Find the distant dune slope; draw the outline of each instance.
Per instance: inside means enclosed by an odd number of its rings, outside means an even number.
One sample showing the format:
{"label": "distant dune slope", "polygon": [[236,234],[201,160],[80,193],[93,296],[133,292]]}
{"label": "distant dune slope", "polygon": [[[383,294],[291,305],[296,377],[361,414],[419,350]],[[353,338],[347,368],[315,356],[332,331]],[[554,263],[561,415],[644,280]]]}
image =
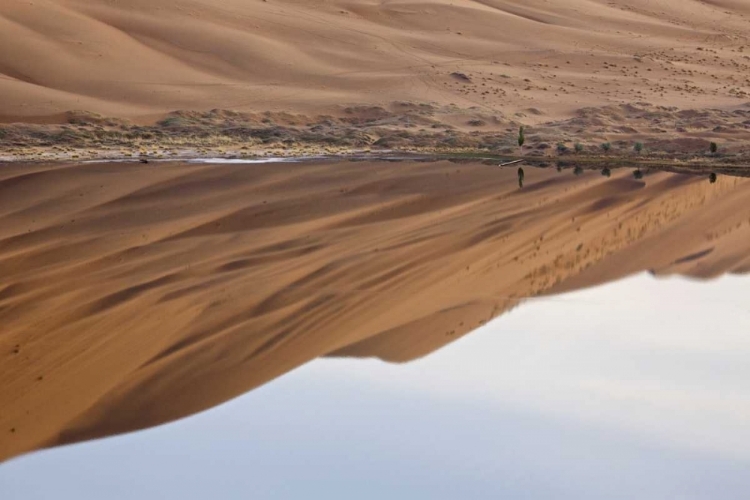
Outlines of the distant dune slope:
{"label": "distant dune slope", "polygon": [[723,176],[713,185],[705,178],[655,172],[638,181],[626,170],[615,170],[610,180],[593,171],[576,177],[569,171],[527,168],[525,189],[518,190],[515,169],[447,162],[359,162],[246,165],[150,164],[5,165],[0,171],[0,460],[28,450],[152,426],[200,411],[239,395],[319,356],[376,356],[401,363],[427,354],[518,304],[520,298],[590,286],[643,270],[703,277],[750,270],[750,180]]}
{"label": "distant dune slope", "polygon": [[[533,106],[548,117],[559,117],[587,105],[641,101],[691,108],[747,102],[749,58],[750,3],[737,0],[629,0],[614,2],[607,0],[379,0],[3,0],[0,11],[0,121],[56,120],[67,110],[86,110],[114,116],[149,118],[176,109],[284,110],[305,113],[333,112],[339,104],[388,103],[397,100],[476,106],[499,113],[513,113]],[[471,84],[451,77],[453,72],[468,74]]]}

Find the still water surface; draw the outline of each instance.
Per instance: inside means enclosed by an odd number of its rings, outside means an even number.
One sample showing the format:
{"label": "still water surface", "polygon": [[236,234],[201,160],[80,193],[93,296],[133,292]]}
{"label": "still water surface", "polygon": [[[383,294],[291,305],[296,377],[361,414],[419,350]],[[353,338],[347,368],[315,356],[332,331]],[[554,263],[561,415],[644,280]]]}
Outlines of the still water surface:
{"label": "still water surface", "polygon": [[430,356],[402,365],[357,359],[319,359],[231,402],[182,421],[127,435],[32,454],[0,465],[0,490],[3,499],[23,500],[40,499],[356,498],[665,499],[744,499],[750,487],[750,279],[731,275],[708,283],[640,275],[610,285],[560,296],[530,301]]}

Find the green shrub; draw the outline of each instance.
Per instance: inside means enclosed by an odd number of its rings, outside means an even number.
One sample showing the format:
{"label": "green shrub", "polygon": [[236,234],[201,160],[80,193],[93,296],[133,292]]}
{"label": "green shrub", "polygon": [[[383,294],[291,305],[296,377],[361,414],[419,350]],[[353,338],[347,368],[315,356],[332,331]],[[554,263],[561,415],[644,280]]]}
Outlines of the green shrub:
{"label": "green shrub", "polygon": [[643,143],[639,142],[636,142],[634,146],[634,148],[635,152],[639,154],[643,151],[644,147]]}
{"label": "green shrub", "polygon": [[606,153],[608,153],[611,149],[611,143],[607,142],[600,144],[601,149]]}
{"label": "green shrub", "polygon": [[716,154],[718,150],[718,146],[717,143],[713,142],[711,142],[710,145],[710,153],[712,154]]}
{"label": "green shrub", "polygon": [[518,143],[519,147],[523,147],[525,140],[524,127],[520,126],[519,130],[518,139]]}
{"label": "green shrub", "polygon": [[558,153],[560,154],[564,154],[568,152],[568,146],[561,142],[558,142],[556,148]]}
{"label": "green shrub", "polygon": [[574,148],[576,153],[580,153],[584,150],[584,146],[581,143],[577,142],[574,144]]}

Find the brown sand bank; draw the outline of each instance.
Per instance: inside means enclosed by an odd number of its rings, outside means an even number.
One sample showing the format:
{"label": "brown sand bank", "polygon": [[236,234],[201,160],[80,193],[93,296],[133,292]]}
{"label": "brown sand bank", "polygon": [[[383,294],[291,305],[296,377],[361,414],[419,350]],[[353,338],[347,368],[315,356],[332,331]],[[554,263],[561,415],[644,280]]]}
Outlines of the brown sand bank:
{"label": "brown sand bank", "polygon": [[525,188],[518,190],[516,171],[474,163],[364,162],[242,165],[128,164],[6,165],[0,169],[0,459],[38,448],[152,426],[194,413],[233,398],[321,355],[374,356],[400,362],[426,355],[516,305],[522,297],[590,286],[643,270],[706,277],[750,270],[750,179],[722,176],[712,185],[705,177],[656,172],[636,181],[629,170],[615,170],[610,180],[591,170],[577,177],[569,170],[527,168]]}

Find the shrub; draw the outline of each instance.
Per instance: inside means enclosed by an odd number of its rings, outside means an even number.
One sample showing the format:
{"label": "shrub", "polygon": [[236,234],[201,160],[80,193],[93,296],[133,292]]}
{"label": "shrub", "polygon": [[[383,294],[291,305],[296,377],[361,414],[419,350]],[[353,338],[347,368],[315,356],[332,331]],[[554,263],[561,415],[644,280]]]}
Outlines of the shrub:
{"label": "shrub", "polygon": [[576,175],[577,176],[582,174],[583,172],[583,168],[579,166],[576,166],[574,169],[574,175]]}
{"label": "shrub", "polygon": [[568,152],[568,148],[564,143],[560,142],[558,142],[556,147],[557,151],[559,154],[563,154]]}
{"label": "shrub", "polygon": [[600,147],[606,153],[608,153],[611,149],[611,143],[607,142],[603,143],[602,143]]}
{"label": "shrub", "polygon": [[605,167],[605,168],[602,169],[601,174],[606,177],[609,178],[611,175],[611,171],[610,169]]}
{"label": "shrub", "polygon": [[634,178],[639,180],[643,178],[643,172],[639,169],[638,169],[633,172],[633,174]]}
{"label": "shrub", "polygon": [[717,180],[717,174],[713,172],[711,174],[710,172],[709,179],[710,183],[714,184]]}
{"label": "shrub", "polygon": [[157,125],[164,127],[173,127],[186,126],[187,122],[182,117],[176,116],[170,116],[158,122]]}
{"label": "shrub", "polygon": [[524,127],[520,126],[519,130],[518,139],[518,143],[519,147],[523,147],[525,140]]}
{"label": "shrub", "polygon": [[639,154],[643,151],[644,147],[643,143],[639,142],[636,142],[634,146],[634,148],[635,152]]}
{"label": "shrub", "polygon": [[711,142],[710,145],[710,150],[711,154],[716,154],[718,150],[718,146],[717,143],[713,142]]}
{"label": "shrub", "polygon": [[577,142],[574,144],[574,148],[576,153],[580,153],[583,151],[584,147],[581,143]]}

